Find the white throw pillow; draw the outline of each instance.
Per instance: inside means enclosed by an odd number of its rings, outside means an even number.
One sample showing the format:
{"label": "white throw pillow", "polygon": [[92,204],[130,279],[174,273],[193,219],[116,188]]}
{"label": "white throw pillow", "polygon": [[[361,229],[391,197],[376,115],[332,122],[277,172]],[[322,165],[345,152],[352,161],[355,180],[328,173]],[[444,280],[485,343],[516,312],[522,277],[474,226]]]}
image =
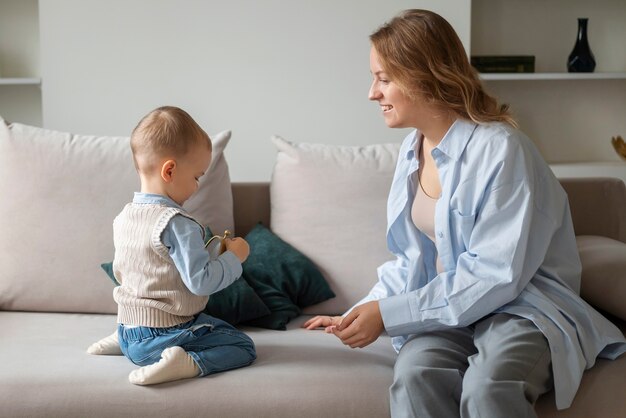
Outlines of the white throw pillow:
{"label": "white throw pillow", "polygon": [[[132,200],[134,192],[139,190],[139,180],[132,161],[128,137],[106,137],[74,135],[15,123],[7,126],[0,117],[0,191],[2,198],[0,209],[0,310],[8,310],[116,313],[116,306],[112,297],[113,286],[99,264],[113,260],[112,221],[124,205]],[[213,137],[213,162],[201,182],[198,191],[185,207],[201,222],[217,231],[233,227],[232,195],[227,165],[222,153],[230,138],[230,131],[225,131]]]}
{"label": "white throw pillow", "polygon": [[305,309],[306,314],[341,314],[366,295],[377,280],[377,267],[384,262],[393,258],[386,246],[386,203],[396,164],[400,144],[385,144],[362,146],[336,146],[317,144],[293,143],[276,136],[271,139],[278,149],[277,157],[271,181],[271,228],[273,232],[310,258],[322,272],[336,294],[336,298]]}

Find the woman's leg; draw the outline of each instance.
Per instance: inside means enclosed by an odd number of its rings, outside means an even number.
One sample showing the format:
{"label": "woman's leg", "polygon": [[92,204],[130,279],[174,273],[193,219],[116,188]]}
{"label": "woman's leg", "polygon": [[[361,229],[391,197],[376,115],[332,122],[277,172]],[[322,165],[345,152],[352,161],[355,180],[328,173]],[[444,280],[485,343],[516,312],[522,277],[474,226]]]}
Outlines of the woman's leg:
{"label": "woman's leg", "polygon": [[475,326],[474,343],[478,351],[469,360],[469,367],[465,374],[461,402],[461,417],[536,417],[534,410],[534,403],[539,396],[552,388],[551,357],[547,340],[533,322],[524,318],[507,314],[496,314],[478,322]]}
{"label": "woman's leg", "polygon": [[393,418],[406,417],[459,417],[459,404],[461,395],[463,375],[466,368],[468,357],[475,353],[475,348],[473,342],[473,329],[469,327],[435,332],[414,336],[405,343],[400,351],[394,367],[394,381],[390,389],[390,402],[391,414]]}

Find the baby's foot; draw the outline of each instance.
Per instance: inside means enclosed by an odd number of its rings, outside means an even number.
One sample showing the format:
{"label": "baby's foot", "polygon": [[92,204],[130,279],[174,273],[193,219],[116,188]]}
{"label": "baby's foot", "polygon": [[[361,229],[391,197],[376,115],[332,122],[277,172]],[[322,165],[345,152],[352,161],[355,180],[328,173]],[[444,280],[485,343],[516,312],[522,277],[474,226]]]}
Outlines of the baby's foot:
{"label": "baby's foot", "polygon": [[94,355],[122,355],[122,352],[120,348],[118,338],[118,334],[116,330],[113,334],[102,339],[97,342],[90,345],[87,350],[87,353]]}
{"label": "baby's foot", "polygon": [[154,364],[142,367],[131,372],[129,376],[129,381],[134,384],[139,385],[148,385],[161,383],[194,377],[200,375],[200,370],[192,357],[181,347],[175,346],[165,349],[162,353],[161,360]]}

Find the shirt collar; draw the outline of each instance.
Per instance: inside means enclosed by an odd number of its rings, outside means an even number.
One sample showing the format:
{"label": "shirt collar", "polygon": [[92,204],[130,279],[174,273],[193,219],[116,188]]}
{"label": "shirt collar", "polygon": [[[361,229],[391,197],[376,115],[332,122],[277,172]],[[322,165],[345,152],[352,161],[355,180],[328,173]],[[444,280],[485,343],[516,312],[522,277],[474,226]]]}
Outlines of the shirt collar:
{"label": "shirt collar", "polygon": [[[454,160],[458,160],[463,153],[477,125],[475,122],[458,118],[455,120],[436,148]],[[420,130],[415,130],[406,153],[407,161],[416,158],[416,152],[419,152],[419,146],[421,146],[421,141],[418,145],[418,141],[421,136]]]}
{"label": "shirt collar", "polygon": [[471,138],[474,131],[478,125],[472,121],[459,118],[453,123],[436,148],[454,160],[459,160]]}
{"label": "shirt collar", "polygon": [[[406,153],[406,159],[410,161],[411,160],[416,158],[416,152],[420,152],[419,151],[416,147],[418,143],[418,139],[421,138],[421,133],[419,130],[415,130]],[[421,143],[420,141],[420,145],[421,147]]]}
{"label": "shirt collar", "polygon": [[182,207],[168,197],[163,195],[150,193],[134,192],[133,203],[140,204],[156,204],[182,209]]}

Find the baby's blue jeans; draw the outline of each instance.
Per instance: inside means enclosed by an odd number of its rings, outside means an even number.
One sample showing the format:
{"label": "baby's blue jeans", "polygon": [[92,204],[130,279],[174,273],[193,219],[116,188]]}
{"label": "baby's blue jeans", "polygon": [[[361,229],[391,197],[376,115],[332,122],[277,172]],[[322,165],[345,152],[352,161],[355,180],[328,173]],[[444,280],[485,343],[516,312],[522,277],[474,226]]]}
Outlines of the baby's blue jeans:
{"label": "baby's blue jeans", "polygon": [[200,376],[216,373],[249,365],[256,359],[256,353],[253,341],[245,334],[224,321],[202,313],[193,320],[171,327],[163,328],[141,327],[126,327],[122,324],[118,324],[118,333],[120,345],[123,354],[135,364],[141,366],[149,365],[159,361],[163,350],[173,346],[180,346],[193,358],[200,370]]}

